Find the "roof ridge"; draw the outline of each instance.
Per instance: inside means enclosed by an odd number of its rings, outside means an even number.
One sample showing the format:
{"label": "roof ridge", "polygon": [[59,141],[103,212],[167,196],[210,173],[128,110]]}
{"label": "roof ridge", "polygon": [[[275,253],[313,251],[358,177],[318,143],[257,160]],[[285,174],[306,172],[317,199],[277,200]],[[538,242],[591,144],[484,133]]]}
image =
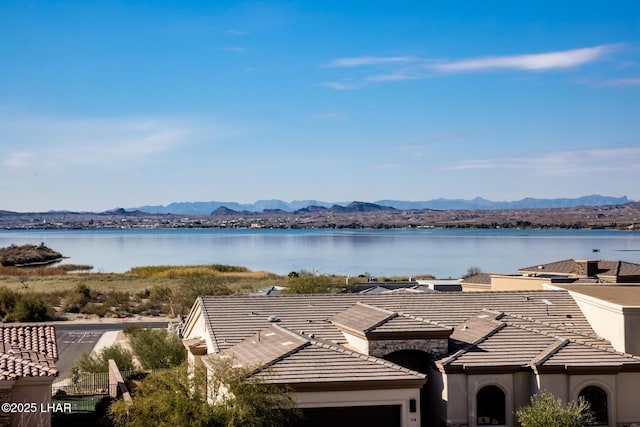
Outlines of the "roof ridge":
{"label": "roof ridge", "polygon": [[[258,337],[258,341],[260,341],[260,334],[265,331],[275,328],[304,341],[300,345],[296,346],[267,362],[263,363],[252,371],[251,375],[255,374],[273,365],[295,353],[299,352],[302,349],[312,344],[309,339],[300,334],[298,334],[281,326],[274,324],[267,328],[261,330],[252,336],[254,337]],[[232,350],[233,346],[228,349],[228,350]]]}
{"label": "roof ridge", "polygon": [[569,339],[565,338],[564,339],[556,338],[556,341],[551,344],[544,349],[534,357],[531,360],[529,364],[533,366],[538,366],[542,365],[551,357],[555,354],[562,348],[566,346],[570,341]]}
{"label": "roof ridge", "polygon": [[[214,328],[211,327],[210,322],[211,317],[210,317],[205,303],[204,302],[204,297],[207,295],[198,295],[195,304],[199,304],[202,312],[202,316],[205,324],[205,327],[211,339],[213,347],[213,353],[219,353],[222,351],[217,339]],[[195,311],[191,310],[188,317],[190,317],[192,312],[195,313]]]}
{"label": "roof ridge", "polygon": [[490,321],[498,323],[493,329],[483,336],[470,343],[465,344],[462,348],[451,355],[443,359],[439,362],[443,365],[448,364],[454,361],[470,350],[489,338],[507,326],[507,324],[501,320],[494,319]]}

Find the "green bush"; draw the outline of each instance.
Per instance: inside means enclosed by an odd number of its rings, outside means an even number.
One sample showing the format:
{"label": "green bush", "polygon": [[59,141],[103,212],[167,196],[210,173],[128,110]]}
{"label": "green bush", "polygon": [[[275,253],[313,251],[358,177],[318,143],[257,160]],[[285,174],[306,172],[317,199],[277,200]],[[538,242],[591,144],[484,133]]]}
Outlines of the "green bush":
{"label": "green bush", "polygon": [[[203,368],[191,369],[185,365],[147,376],[133,393],[133,402],[129,404],[121,400],[115,401],[109,410],[114,426],[156,427],[161,426],[185,427],[226,426],[285,426],[294,424],[300,418],[300,413],[290,392],[280,387],[253,378],[248,379],[250,370],[240,368],[232,368],[230,362],[206,372]],[[216,401],[211,404],[207,399],[212,396],[217,397]]]}
{"label": "green bush", "polygon": [[13,311],[19,296],[16,292],[4,286],[0,288],[0,318],[4,318],[7,314]]}
{"label": "green bush", "polygon": [[136,327],[130,327],[125,331],[129,337],[131,346],[134,354],[144,369],[163,369],[176,367],[182,363],[186,358],[186,350],[180,339],[176,334],[165,329],[143,329]]}
{"label": "green bush", "polygon": [[12,311],[8,313],[6,319],[9,321],[28,322],[32,322],[52,320],[55,316],[51,307],[41,295],[29,293],[19,295],[19,296]]}
{"label": "green bush", "polygon": [[113,359],[117,365],[120,371],[130,371],[134,370],[133,356],[131,352],[125,349],[121,346],[115,343],[114,345],[107,347],[96,353],[84,353],[75,365],[80,371],[92,373],[108,372],[108,360]]}
{"label": "green bush", "polygon": [[531,397],[531,404],[518,410],[517,415],[522,427],[581,427],[592,424],[594,420],[589,403],[585,401],[582,397],[577,401],[573,401],[566,403],[549,392],[544,391]]}

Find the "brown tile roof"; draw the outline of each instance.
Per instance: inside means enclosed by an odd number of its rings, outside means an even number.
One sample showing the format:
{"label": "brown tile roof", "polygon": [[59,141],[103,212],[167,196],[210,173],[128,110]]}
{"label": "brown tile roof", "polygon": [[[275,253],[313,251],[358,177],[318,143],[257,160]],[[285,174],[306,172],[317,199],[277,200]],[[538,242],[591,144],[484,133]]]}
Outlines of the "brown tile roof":
{"label": "brown tile roof", "polygon": [[14,325],[12,326],[0,326],[0,380],[15,380],[21,377],[34,376],[57,376],[58,372],[55,362],[58,357],[58,352],[54,326],[48,325]]}
{"label": "brown tile roof", "polygon": [[[484,319],[486,336],[479,338],[473,335],[459,351],[448,357],[441,359],[438,363],[449,370],[504,370],[505,366],[516,370],[532,368],[552,370],[589,369],[601,370],[607,369],[640,371],[640,357],[615,352],[608,341],[602,340],[549,328],[537,322],[528,322],[522,318],[506,316],[496,320]],[[482,324],[477,318],[468,320],[465,324]],[[463,338],[456,329],[453,336],[457,339]],[[489,323],[501,323],[502,327],[495,326],[491,329]]]}
{"label": "brown tile roof", "polygon": [[330,321],[339,329],[363,338],[374,339],[387,339],[401,336],[405,338],[426,338],[432,336],[447,337],[451,334],[451,329],[411,315],[394,312],[359,302],[332,317]]}
{"label": "brown tile roof", "polygon": [[395,387],[403,386],[410,387],[422,386],[427,376],[382,359],[361,354],[331,343],[294,333],[278,325],[271,325],[270,327],[220,353],[207,356],[202,361],[209,363],[221,358],[233,358],[236,365],[256,368],[254,375],[273,383],[290,385],[295,388],[319,386],[325,391],[328,383],[335,385],[342,384],[350,388],[354,387],[354,383],[378,384],[393,383]]}
{"label": "brown tile roof", "polygon": [[[446,328],[454,328],[484,309],[524,316],[528,319],[544,322],[545,328],[563,328],[593,336],[593,332],[587,320],[569,293],[565,291],[508,291],[500,292],[391,294],[375,295],[350,294],[330,295],[285,295],[266,298],[257,296],[200,296],[198,302],[202,307],[205,320],[216,352],[226,349],[253,335],[269,326],[269,316],[274,315],[278,317],[280,325],[297,332],[313,333],[318,338],[336,343],[344,343],[345,339],[341,331],[333,325],[330,319],[360,302],[394,313],[399,313]],[[542,303],[543,299],[553,302],[552,307]]]}
{"label": "brown tile roof", "polygon": [[491,285],[491,273],[479,273],[463,278],[461,281],[462,284],[478,284]]}
{"label": "brown tile roof", "polygon": [[[574,259],[568,259],[549,263],[532,266],[519,269],[520,273],[549,274],[553,274],[573,276],[586,277],[580,269],[580,262]],[[596,277],[614,277],[618,278],[640,276],[640,264],[623,261],[599,260],[589,261],[592,262],[597,262],[597,268]]]}
{"label": "brown tile roof", "polygon": [[5,343],[28,350],[32,350],[46,355],[56,360],[58,359],[58,351],[54,325],[14,325],[8,326],[2,325],[0,328],[0,342]]}
{"label": "brown tile roof", "polygon": [[339,328],[344,328],[363,333],[367,333],[386,322],[397,316],[397,314],[391,311],[378,308],[370,305],[357,302],[356,304],[341,312],[332,317],[330,321]]}

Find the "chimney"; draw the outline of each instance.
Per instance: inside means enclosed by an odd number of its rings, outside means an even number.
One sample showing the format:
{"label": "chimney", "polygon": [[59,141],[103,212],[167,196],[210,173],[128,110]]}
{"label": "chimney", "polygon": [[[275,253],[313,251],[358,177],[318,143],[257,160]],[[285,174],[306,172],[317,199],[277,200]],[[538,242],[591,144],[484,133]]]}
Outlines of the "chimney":
{"label": "chimney", "polygon": [[577,269],[577,273],[579,277],[595,277],[598,273],[598,266],[599,260],[576,260]]}

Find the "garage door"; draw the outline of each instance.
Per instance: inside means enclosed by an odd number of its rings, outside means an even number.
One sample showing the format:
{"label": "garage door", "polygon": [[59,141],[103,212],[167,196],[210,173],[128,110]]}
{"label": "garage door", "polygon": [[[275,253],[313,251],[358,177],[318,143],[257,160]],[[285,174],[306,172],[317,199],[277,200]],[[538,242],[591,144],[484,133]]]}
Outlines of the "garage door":
{"label": "garage door", "polygon": [[302,408],[304,419],[297,425],[308,427],[343,427],[352,427],[361,425],[376,426],[401,427],[401,405],[386,405],[384,406],[364,406],[342,407],[308,408]]}

